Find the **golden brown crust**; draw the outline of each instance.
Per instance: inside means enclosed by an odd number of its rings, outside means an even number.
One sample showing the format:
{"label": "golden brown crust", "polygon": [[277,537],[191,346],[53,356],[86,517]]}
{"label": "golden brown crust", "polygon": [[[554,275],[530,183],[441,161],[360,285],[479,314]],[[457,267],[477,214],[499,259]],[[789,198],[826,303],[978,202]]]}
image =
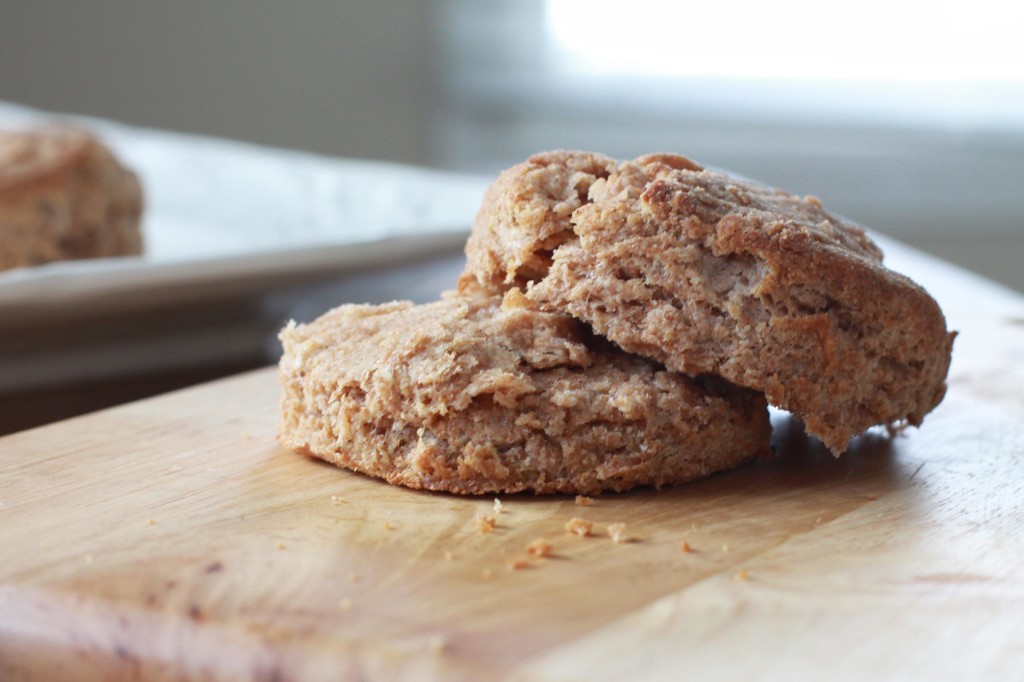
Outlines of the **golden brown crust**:
{"label": "golden brown crust", "polygon": [[[801,198],[706,170],[684,157],[659,153],[620,163],[584,152],[548,152],[504,172],[486,194],[467,247],[467,267],[459,286],[481,286],[497,291],[518,287],[545,309],[567,313],[582,320],[626,350],[655,359],[671,369],[693,375],[711,373],[766,394],[770,403],[792,411],[833,450],[840,453],[851,438],[874,424],[918,423],[943,397],[953,337],[936,302],[914,282],[881,266],[882,254],[861,229],[826,211],[815,197]],[[578,194],[573,211],[557,210],[571,195],[569,185]]]}
{"label": "golden brown crust", "polygon": [[60,127],[23,132],[0,132],[0,270],[61,260],[139,254],[143,245],[139,225],[142,208],[142,191],[136,176],[119,164],[110,151],[89,134],[77,129]]}
{"label": "golden brown crust", "polygon": [[718,380],[695,381],[613,348],[567,316],[541,312],[515,291],[504,298],[462,294],[420,307],[403,301],[380,306],[342,305],[309,325],[289,326],[280,334],[285,348],[279,369],[284,390],[280,441],[289,448],[402,485],[467,494],[517,491],[583,493],[680,483],[738,465],[767,450],[770,427],[763,397]]}

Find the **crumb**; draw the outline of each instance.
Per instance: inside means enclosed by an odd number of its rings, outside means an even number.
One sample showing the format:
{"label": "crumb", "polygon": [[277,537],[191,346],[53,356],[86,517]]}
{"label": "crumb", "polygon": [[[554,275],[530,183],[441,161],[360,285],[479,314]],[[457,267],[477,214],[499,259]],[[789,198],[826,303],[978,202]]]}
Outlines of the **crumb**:
{"label": "crumb", "polygon": [[353,583],[358,583],[361,579],[361,578],[358,574],[352,573],[349,576],[349,581]]}
{"label": "crumb", "polygon": [[607,530],[609,535],[614,543],[624,543],[630,540],[629,536],[625,532],[626,525],[623,523],[613,523],[608,525]]}
{"label": "crumb", "polygon": [[723,544],[720,550],[724,553],[728,553],[730,550],[730,548],[728,544]]}
{"label": "crumb", "polygon": [[504,512],[504,506],[500,499],[495,498],[493,504],[493,509],[495,514],[498,515]]}
{"label": "crumb", "polygon": [[446,638],[441,633],[431,636],[428,642],[428,649],[433,655],[440,656],[445,652],[447,645]]}
{"label": "crumb", "polygon": [[539,558],[551,556],[552,552],[552,545],[542,538],[538,538],[531,543],[527,548],[527,552],[530,556]]}
{"label": "crumb", "polygon": [[899,422],[886,424],[884,426],[889,437],[894,438],[911,428],[909,422],[905,420],[900,420]]}
{"label": "crumb", "polygon": [[338,505],[346,503],[348,501],[343,498],[337,495],[331,495],[330,500],[334,505]]}
{"label": "crumb", "polygon": [[384,521],[383,525],[384,529],[390,531],[390,530],[394,530],[396,528],[390,522],[386,521]]}
{"label": "crumb", "polygon": [[508,563],[508,570],[513,571],[523,570],[531,567],[528,561],[522,559],[518,559]]}
{"label": "crumb", "polygon": [[684,539],[681,544],[680,548],[683,553],[691,553],[694,551],[688,541]]}
{"label": "crumb", "polygon": [[354,607],[354,603],[351,597],[346,597],[341,599],[339,603],[339,608],[343,611],[349,611]]}
{"label": "crumb", "polygon": [[873,494],[867,494],[866,499],[870,501],[875,501],[878,499],[877,495]]}
{"label": "crumb", "polygon": [[822,523],[823,518],[822,516],[818,516],[815,521],[816,526],[817,525]]}
{"label": "crumb", "polygon": [[736,581],[748,581],[750,577],[749,574],[749,570],[744,569],[737,572],[734,577]]}
{"label": "crumb", "polygon": [[582,495],[577,495],[575,499],[575,504],[578,506],[589,506],[595,503],[594,498],[589,497]]}
{"label": "crumb", "polygon": [[696,521],[693,521],[691,525],[691,529],[695,530],[699,528],[700,528],[700,523]]}
{"label": "crumb", "polygon": [[586,520],[578,517],[574,517],[564,525],[567,532],[575,534],[581,537],[585,537],[591,535],[592,527],[593,526],[592,522]]}
{"label": "crumb", "polygon": [[276,543],[276,549],[278,550],[282,550],[286,547],[284,543],[280,542]]}
{"label": "crumb", "polygon": [[479,514],[476,519],[481,533],[490,533],[497,524],[495,517],[483,514]]}
{"label": "crumb", "polygon": [[444,555],[445,560],[449,561],[453,561],[455,559],[455,555],[450,551],[446,551]]}
{"label": "crumb", "polygon": [[149,527],[150,526],[156,525],[157,521],[153,518],[147,518],[146,523]]}

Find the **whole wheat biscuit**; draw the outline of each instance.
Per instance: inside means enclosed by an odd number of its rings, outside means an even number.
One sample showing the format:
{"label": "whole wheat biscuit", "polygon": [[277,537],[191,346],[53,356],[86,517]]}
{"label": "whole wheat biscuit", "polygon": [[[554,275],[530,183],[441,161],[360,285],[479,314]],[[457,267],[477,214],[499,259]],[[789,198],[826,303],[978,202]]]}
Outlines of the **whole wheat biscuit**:
{"label": "whole wheat biscuit", "polygon": [[767,450],[770,430],[764,397],[715,378],[695,381],[613,347],[568,316],[541,312],[516,291],[504,297],[452,296],[426,305],[398,302],[377,306],[344,304],[307,325],[290,325],[280,333],[285,350],[279,366],[284,392],[279,440],[287,447],[396,484],[466,494],[516,491],[583,493],[680,483],[736,466]]}
{"label": "whole wheat biscuit", "polygon": [[60,260],[140,254],[142,245],[139,223],[142,208],[142,191],[136,176],[120,164],[106,147],[88,133],[73,128],[50,128],[23,132],[0,131],[0,270],[34,265]]}
{"label": "whole wheat biscuit", "polygon": [[883,267],[881,250],[859,228],[830,213],[813,197],[802,198],[707,170],[679,155],[653,154],[625,163],[587,152],[552,152],[537,155],[501,174],[485,196],[466,249],[468,264],[459,286],[483,286],[495,292],[517,287],[544,309],[571,314],[628,351],[657,360],[673,370],[692,375],[711,373],[766,394],[769,402],[793,412],[836,453],[843,451],[851,438],[873,425],[917,424],[943,397],[953,338],[935,301],[913,281]]}

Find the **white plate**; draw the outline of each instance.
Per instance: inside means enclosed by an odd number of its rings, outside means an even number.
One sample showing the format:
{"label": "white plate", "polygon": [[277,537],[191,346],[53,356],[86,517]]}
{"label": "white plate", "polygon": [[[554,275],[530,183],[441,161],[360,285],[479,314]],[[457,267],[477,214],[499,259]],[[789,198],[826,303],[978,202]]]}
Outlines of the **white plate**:
{"label": "white plate", "polygon": [[266,357],[272,360],[274,327],[296,306],[311,307],[292,293],[304,286],[356,275],[367,282],[404,271],[403,264],[428,261],[459,252],[489,179],[385,163],[330,158],[227,141],[135,128],[101,120],[49,115],[23,107],[0,103],[0,127],[20,128],[61,119],[95,131],[142,180],[146,204],[143,220],[145,253],[138,257],[63,262],[0,272],[0,392],[84,382],[250,359],[267,347]]}
{"label": "white plate", "polygon": [[[489,180],[480,176],[448,173],[386,163],[327,158],[305,153],[268,149],[235,142],[135,128],[100,120],[64,118],[97,132],[124,162],[139,174],[147,198],[143,221],[145,252],[142,257],[58,263],[0,272],[0,330],[58,322],[63,315],[82,316],[134,311],[143,306],[189,303],[250,292],[258,293],[307,281],[459,248]],[[14,105],[0,104],[0,127],[20,127],[58,118]]]}

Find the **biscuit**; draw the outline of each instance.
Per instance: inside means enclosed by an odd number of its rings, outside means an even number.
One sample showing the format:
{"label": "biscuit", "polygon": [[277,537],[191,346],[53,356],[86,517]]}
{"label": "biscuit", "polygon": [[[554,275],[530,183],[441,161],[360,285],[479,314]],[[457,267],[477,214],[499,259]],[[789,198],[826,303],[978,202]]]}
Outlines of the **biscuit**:
{"label": "biscuit", "polygon": [[404,301],[381,305],[343,305],[304,325],[289,324],[280,334],[285,349],[278,368],[284,391],[279,439],[284,447],[411,488],[470,494],[528,491],[596,494],[603,490],[623,490],[640,485],[660,486],[684,482],[737,466],[768,450],[770,426],[764,397],[715,378],[693,380],[647,360],[620,351],[566,315],[540,312],[517,291],[500,297],[466,293],[421,306]]}
{"label": "biscuit", "polygon": [[626,163],[593,153],[561,151],[539,154],[501,174],[487,192],[466,247],[468,263],[459,286],[482,286],[493,291],[519,288],[543,309],[573,315],[629,352],[651,358],[676,371],[692,375],[708,373],[764,393],[771,404],[791,411],[836,454],[844,450],[851,438],[873,425],[917,425],[943,398],[953,339],[938,305],[918,284],[882,266],[882,253],[863,230],[830,213],[813,197],[802,198],[708,170],[681,156],[655,153]]}
{"label": "biscuit", "polygon": [[50,128],[24,132],[0,132],[0,270],[37,265],[51,261],[139,254],[143,248],[139,224],[142,207],[142,193],[138,178],[118,162],[109,150],[88,133],[73,128]]}

